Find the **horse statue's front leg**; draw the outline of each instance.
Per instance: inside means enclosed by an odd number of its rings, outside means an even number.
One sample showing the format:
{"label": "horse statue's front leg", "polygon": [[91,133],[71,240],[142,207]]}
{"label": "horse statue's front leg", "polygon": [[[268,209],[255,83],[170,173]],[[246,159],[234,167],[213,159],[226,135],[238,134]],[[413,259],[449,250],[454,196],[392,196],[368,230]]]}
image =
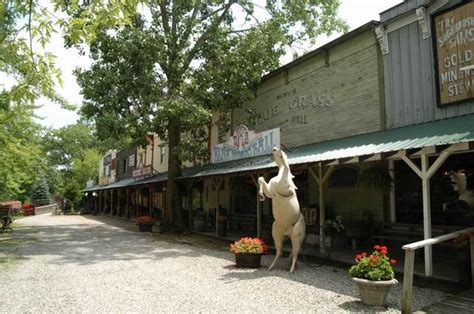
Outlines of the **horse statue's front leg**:
{"label": "horse statue's front leg", "polygon": [[271,198],[273,197],[271,191],[270,193],[270,189],[269,184],[266,183],[264,177],[259,177],[258,179],[259,189],[260,201],[264,201],[265,200],[265,196],[269,198]]}

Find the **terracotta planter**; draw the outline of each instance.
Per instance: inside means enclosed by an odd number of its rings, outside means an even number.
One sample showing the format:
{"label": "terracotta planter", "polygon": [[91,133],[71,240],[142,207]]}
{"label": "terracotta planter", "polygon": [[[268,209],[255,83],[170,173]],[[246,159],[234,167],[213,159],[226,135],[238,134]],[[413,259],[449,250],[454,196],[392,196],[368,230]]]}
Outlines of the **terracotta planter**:
{"label": "terracotta planter", "polygon": [[386,299],[389,291],[392,286],[399,282],[395,279],[383,281],[373,281],[365,279],[357,278],[352,278],[356,283],[358,288],[362,303],[371,306],[376,306],[381,307],[385,305]]}
{"label": "terracotta planter", "polygon": [[261,265],[261,254],[235,254],[236,267],[241,268],[259,268]]}
{"label": "terracotta planter", "polygon": [[139,231],[142,232],[152,232],[153,225],[152,225],[143,224],[139,225]]}

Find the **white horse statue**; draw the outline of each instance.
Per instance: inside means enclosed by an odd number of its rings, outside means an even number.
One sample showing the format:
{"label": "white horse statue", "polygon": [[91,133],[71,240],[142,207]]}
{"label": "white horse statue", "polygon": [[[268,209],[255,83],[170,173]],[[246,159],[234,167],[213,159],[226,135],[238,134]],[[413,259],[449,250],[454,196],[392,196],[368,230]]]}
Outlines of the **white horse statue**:
{"label": "white horse statue", "polygon": [[470,208],[474,208],[474,190],[467,190],[467,177],[465,173],[466,172],[461,171],[453,172],[455,171],[450,171],[450,178],[453,183],[454,183],[453,188],[453,189],[459,193],[459,195],[458,199],[463,201],[467,203]]}
{"label": "white horse statue", "polygon": [[276,250],[276,255],[272,263],[268,269],[271,270],[275,265],[282,252],[283,241],[288,237],[291,239],[292,249],[289,259],[290,265],[290,274],[294,271],[298,255],[305,236],[305,224],[304,217],[300,211],[299,204],[296,193],[296,187],[291,178],[295,177],[291,174],[286,154],[280,149],[273,147],[272,155],[279,169],[277,176],[273,177],[267,185],[263,177],[258,177],[260,201],[265,201],[265,196],[272,199],[272,207],[273,215],[275,220],[272,226],[272,235]]}

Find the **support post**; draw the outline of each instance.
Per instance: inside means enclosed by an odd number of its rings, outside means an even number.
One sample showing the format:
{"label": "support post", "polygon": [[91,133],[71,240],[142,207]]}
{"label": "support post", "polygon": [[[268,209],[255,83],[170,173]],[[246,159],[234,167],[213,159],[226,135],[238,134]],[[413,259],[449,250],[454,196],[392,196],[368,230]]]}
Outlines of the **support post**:
{"label": "support post", "polygon": [[[428,161],[428,157],[425,153],[421,157],[421,164],[422,172],[424,175],[422,178],[422,185],[423,207],[423,223],[424,239],[431,239],[431,210],[430,187],[430,178],[425,175],[427,173],[429,166]],[[425,273],[426,276],[432,276],[433,272],[432,265],[432,247],[427,245],[424,249]]]}
{"label": "support post", "polygon": [[471,232],[470,235],[470,252],[471,270],[471,285],[474,286],[474,233]]}
{"label": "support post", "polygon": [[125,214],[126,218],[128,218],[129,220],[130,216],[129,202],[130,194],[130,190],[128,187],[126,190],[126,203]]}
{"label": "support post", "polygon": [[[395,195],[395,184],[392,184],[392,189],[390,190],[389,197],[390,217],[390,221],[393,223],[397,222],[396,221],[396,214]],[[389,160],[389,172],[393,182],[395,181],[394,164],[394,160]]]}
{"label": "support post", "polygon": [[412,296],[413,278],[414,266],[415,250],[405,250],[405,263],[404,268],[403,289],[401,302],[402,312],[403,314],[407,314],[412,313],[412,300],[413,294]]}
{"label": "support post", "polygon": [[256,173],[257,174],[252,174],[250,175],[253,182],[256,187],[256,214],[257,222],[256,220],[257,226],[257,237],[260,238],[261,238],[262,233],[261,230],[262,223],[261,214],[261,209],[259,195],[258,191],[259,189],[258,178],[258,174]]}

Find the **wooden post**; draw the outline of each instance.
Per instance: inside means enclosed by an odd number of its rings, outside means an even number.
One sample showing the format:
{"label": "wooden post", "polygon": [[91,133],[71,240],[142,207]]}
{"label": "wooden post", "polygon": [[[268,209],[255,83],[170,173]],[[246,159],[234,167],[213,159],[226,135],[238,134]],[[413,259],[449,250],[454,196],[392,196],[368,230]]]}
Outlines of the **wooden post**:
{"label": "wooden post", "polygon": [[470,235],[470,252],[471,270],[471,283],[473,287],[474,285],[474,233],[471,232]]}
{"label": "wooden post", "polygon": [[[396,221],[396,214],[395,195],[395,184],[392,184],[392,187],[389,194],[389,198],[390,216],[390,221],[393,223],[397,222]],[[389,160],[389,173],[394,183],[395,180],[394,165],[394,160]]]}
{"label": "wooden post", "polygon": [[413,294],[412,296],[413,278],[414,266],[415,250],[405,250],[405,259],[404,272],[403,287],[401,305],[402,309],[402,313],[407,314],[412,312],[412,302]]}
{"label": "wooden post", "polygon": [[192,218],[193,211],[192,207],[193,203],[193,182],[194,181],[190,180],[187,185],[188,195],[188,228],[191,229],[192,229]]}
{"label": "wooden post", "polygon": [[[426,176],[422,176],[422,185],[423,207],[423,223],[424,239],[430,239],[432,234],[431,229],[431,210],[430,187],[430,178]],[[425,276],[432,276],[433,272],[432,265],[432,246],[428,246],[424,248],[425,271]],[[424,153],[421,157],[421,169],[424,174],[427,173],[429,166],[428,156]]]}
{"label": "wooden post", "polygon": [[126,204],[125,215],[129,220],[130,216],[129,203],[130,193],[130,189],[128,188],[126,188]]}
{"label": "wooden post", "polygon": [[257,237],[260,238],[261,238],[261,233],[262,235],[261,228],[262,224],[261,219],[262,221],[261,209],[259,195],[259,188],[258,179],[258,175],[257,173],[255,174],[251,174],[250,176],[253,182],[256,187],[256,192],[257,190],[256,197],[256,204],[257,228]]}
{"label": "wooden post", "polygon": [[135,190],[136,206],[136,212],[135,217],[140,217],[138,216],[139,214],[139,206],[140,194],[139,196],[140,192],[140,188],[138,186]]}

